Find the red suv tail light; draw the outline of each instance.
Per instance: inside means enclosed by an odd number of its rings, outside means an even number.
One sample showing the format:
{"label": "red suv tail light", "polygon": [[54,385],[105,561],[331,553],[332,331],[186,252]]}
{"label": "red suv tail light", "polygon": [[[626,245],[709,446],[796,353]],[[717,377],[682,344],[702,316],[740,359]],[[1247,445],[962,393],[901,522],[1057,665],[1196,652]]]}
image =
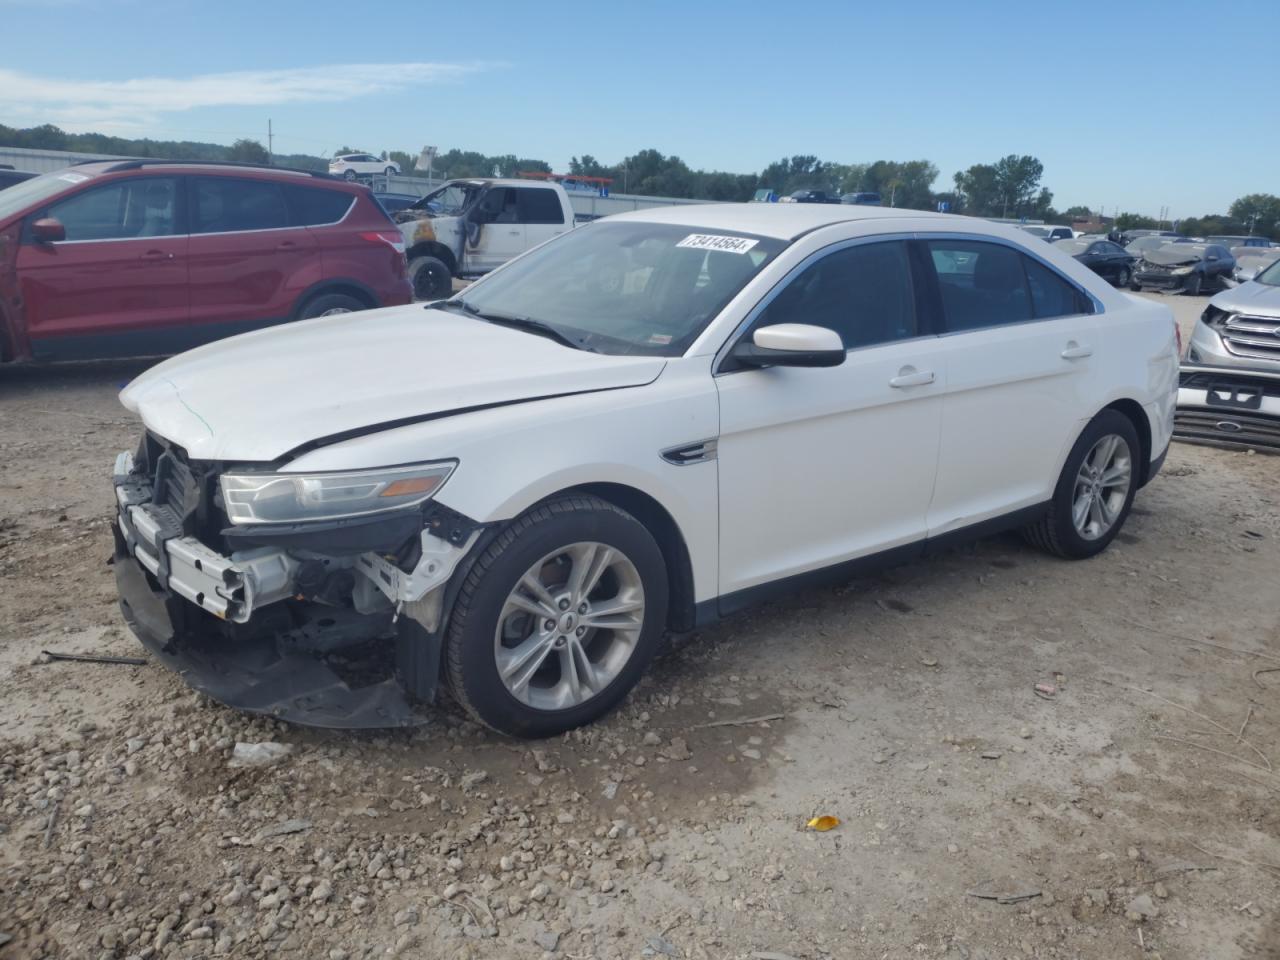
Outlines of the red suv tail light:
{"label": "red suv tail light", "polygon": [[359,236],[364,240],[375,243],[386,243],[403,256],[406,248],[402,234],[397,230],[388,230],[384,231],[369,231],[360,233]]}

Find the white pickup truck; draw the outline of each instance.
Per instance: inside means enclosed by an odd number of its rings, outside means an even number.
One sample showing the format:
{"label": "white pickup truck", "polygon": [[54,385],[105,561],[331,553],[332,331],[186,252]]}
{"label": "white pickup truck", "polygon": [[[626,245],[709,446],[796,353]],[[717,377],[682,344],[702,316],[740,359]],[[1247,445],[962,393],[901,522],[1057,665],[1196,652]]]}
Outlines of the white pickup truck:
{"label": "white pickup truck", "polygon": [[393,214],[404,237],[410,277],[416,300],[434,300],[451,295],[453,277],[480,276],[544,241],[573,228],[575,216],[568,197],[560,184],[516,179],[467,179],[450,181],[407,208]]}

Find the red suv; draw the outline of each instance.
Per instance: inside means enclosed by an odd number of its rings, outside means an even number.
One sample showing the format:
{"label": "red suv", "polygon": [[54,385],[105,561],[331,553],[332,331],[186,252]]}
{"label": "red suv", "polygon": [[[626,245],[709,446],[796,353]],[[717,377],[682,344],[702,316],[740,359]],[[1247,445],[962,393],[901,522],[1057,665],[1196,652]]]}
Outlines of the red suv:
{"label": "red suv", "polygon": [[0,359],[59,360],[172,353],[228,335],[286,321],[411,302],[402,234],[366,189],[323,174],[264,167],[151,160],[89,162],[29,180],[0,192]]}

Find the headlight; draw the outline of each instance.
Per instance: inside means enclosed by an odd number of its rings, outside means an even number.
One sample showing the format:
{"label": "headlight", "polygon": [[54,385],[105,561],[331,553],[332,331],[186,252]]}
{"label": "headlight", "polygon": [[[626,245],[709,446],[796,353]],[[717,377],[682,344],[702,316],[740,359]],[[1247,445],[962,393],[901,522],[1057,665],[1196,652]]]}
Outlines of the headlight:
{"label": "headlight", "polygon": [[1170,272],[1174,275],[1180,275],[1178,276],[1188,275],[1195,270],[1195,266],[1187,266],[1174,269]]}
{"label": "headlight", "polygon": [[364,516],[415,505],[428,500],[445,482],[456,466],[456,460],[371,470],[325,473],[224,473],[220,479],[224,507],[232,524],[294,523]]}

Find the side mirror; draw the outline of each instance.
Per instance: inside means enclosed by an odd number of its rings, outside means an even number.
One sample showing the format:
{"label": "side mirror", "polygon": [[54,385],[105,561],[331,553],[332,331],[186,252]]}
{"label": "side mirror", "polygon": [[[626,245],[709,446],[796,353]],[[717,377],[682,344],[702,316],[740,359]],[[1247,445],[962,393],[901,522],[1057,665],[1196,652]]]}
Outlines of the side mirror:
{"label": "side mirror", "polygon": [[831,367],[841,365],[847,356],[840,334],[828,328],[807,324],[785,323],[758,328],[749,342],[744,340],[734,347],[730,355],[741,364],[752,367],[783,366],[808,367]]}
{"label": "side mirror", "polygon": [[32,225],[32,236],[39,243],[50,243],[64,241],[66,237],[65,227],[59,220],[52,218],[45,218],[35,221]]}

